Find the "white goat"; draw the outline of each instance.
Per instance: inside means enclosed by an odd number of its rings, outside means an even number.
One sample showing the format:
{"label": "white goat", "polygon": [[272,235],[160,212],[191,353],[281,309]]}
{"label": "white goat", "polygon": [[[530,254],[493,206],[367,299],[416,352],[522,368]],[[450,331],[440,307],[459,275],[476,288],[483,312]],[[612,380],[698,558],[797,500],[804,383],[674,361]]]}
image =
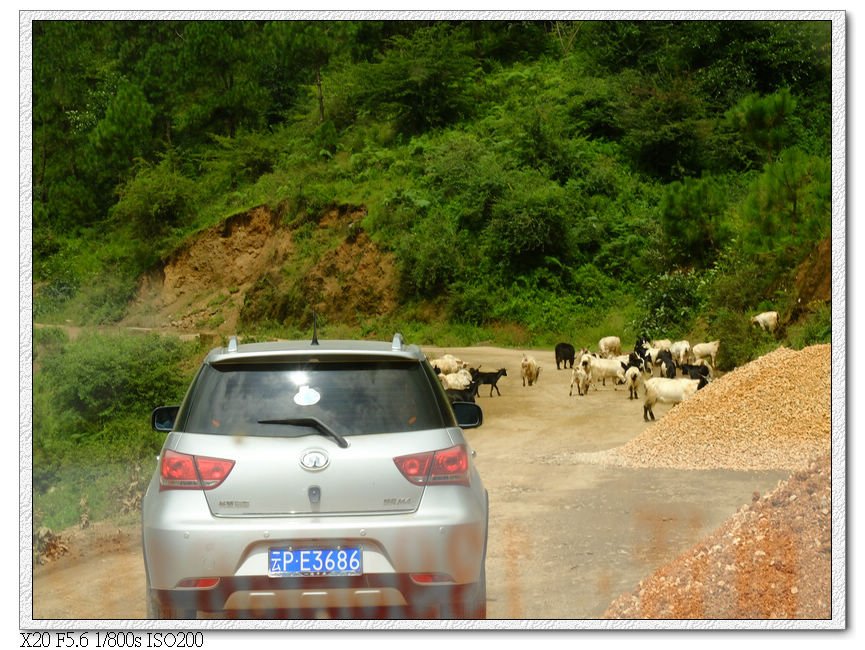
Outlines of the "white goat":
{"label": "white goat", "polygon": [[648,344],[647,343],[644,347],[647,356],[650,362],[647,366],[646,370],[650,375],[654,368],[659,365],[658,356],[663,349],[659,347],[655,347]]}
{"label": "white goat", "polygon": [[583,366],[578,364],[573,368],[569,396],[573,395],[573,389],[576,384],[579,396],[584,396],[587,394],[590,380],[589,376]]}
{"label": "white goat", "polygon": [[706,343],[699,343],[692,346],[692,354],[694,364],[697,364],[704,360],[710,361],[710,368],[714,369],[716,365],[716,359],[719,349],[720,341],[718,340]]}
{"label": "white goat", "polygon": [[670,352],[676,364],[681,365],[689,362],[691,358],[692,350],[690,343],[686,340],[681,340],[673,343],[670,348]]}
{"label": "white goat", "polygon": [[588,376],[590,383],[594,385],[597,391],[597,383],[600,379],[604,384],[607,377],[614,379],[614,389],[616,384],[623,384],[625,380],[624,369],[621,362],[616,359],[604,359],[590,354],[586,354],[581,357],[580,364]]}
{"label": "white goat", "polygon": [[468,364],[450,354],[444,354],[441,358],[430,360],[430,363],[433,368],[438,368],[441,374],[452,374],[457,372],[461,369],[467,368]]}
{"label": "white goat", "polygon": [[599,356],[606,358],[610,358],[621,354],[621,342],[619,337],[613,336],[610,336],[600,339],[598,347],[599,349]]}
{"label": "white goat", "polygon": [[761,313],[751,318],[751,323],[758,325],[765,331],[772,333],[776,330],[779,322],[779,315],[777,311],[770,311]]}
{"label": "white goat", "polygon": [[643,379],[642,371],[635,366],[629,366],[625,372],[625,382],[629,391],[629,399],[638,399],[638,388]]}
{"label": "white goat", "polygon": [[473,379],[469,370],[463,368],[453,373],[442,373],[438,375],[441,382],[445,389],[460,390],[466,390],[470,385]]}
{"label": "white goat", "polygon": [[671,379],[664,377],[658,377],[645,380],[645,394],[643,412],[645,421],[656,420],[652,408],[657,402],[668,403],[679,403],[694,395],[701,385],[705,385],[705,381],[686,378],[679,378]]}
{"label": "white goat", "polygon": [[524,387],[528,381],[528,386],[531,386],[538,381],[538,379],[541,368],[533,357],[524,354],[521,363],[521,374]]}

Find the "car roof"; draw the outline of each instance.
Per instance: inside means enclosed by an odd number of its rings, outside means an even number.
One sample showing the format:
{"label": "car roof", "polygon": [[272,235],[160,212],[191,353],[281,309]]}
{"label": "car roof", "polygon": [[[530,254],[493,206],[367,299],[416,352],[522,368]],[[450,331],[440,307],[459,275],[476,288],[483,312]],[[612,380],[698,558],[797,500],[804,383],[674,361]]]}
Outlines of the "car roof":
{"label": "car roof", "polygon": [[342,359],[360,360],[365,359],[422,361],[426,357],[417,345],[405,345],[401,335],[397,334],[391,342],[356,340],[293,340],[238,344],[236,337],[231,337],[227,346],[211,350],[204,363],[218,364],[244,361],[277,360]]}

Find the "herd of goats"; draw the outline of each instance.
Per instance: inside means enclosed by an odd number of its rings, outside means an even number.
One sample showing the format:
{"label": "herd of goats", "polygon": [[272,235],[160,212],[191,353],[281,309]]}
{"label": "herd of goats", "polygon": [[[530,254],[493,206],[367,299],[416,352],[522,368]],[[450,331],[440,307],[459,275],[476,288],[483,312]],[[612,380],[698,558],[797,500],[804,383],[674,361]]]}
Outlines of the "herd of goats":
{"label": "herd of goats", "polygon": [[[597,352],[585,348],[578,350],[569,343],[560,343],[555,346],[556,369],[571,368],[572,374],[569,394],[587,395],[591,387],[597,389],[598,382],[605,386],[608,378],[616,384],[628,386],[629,399],[637,399],[640,385],[644,387],[643,420],[654,420],[653,406],[658,402],[674,404],[683,401],[708,384],[712,378],[720,345],[720,340],[691,345],[688,341],[650,340],[642,336],[637,339],[632,351],[623,354],[620,337],[608,336],[599,340]],[[507,372],[505,367],[493,372],[482,372],[450,354],[430,361],[451,401],[475,401],[481,386],[490,385],[490,398],[494,390],[501,396],[497,383]],[[533,356],[524,353],[521,363],[522,386],[533,386],[538,380],[541,367]],[[751,322],[769,333],[776,331],[778,323],[778,312],[765,312],[751,318]]]}

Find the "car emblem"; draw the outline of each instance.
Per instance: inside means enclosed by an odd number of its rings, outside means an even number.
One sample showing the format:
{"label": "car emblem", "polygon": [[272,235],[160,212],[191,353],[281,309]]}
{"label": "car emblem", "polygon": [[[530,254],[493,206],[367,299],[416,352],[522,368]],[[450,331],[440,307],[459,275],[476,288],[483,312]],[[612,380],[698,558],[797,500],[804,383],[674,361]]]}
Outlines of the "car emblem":
{"label": "car emblem", "polygon": [[324,451],[316,450],[311,450],[304,453],[300,460],[300,463],[303,468],[310,471],[320,471],[329,465],[329,459],[327,455]]}

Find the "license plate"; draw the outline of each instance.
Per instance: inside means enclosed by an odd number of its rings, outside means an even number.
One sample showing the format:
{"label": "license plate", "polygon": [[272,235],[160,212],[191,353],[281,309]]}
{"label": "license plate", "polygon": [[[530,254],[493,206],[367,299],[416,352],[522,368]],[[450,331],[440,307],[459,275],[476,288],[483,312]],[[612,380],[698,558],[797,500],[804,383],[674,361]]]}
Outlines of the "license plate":
{"label": "license plate", "polygon": [[326,576],[353,576],[362,575],[362,549],[358,547],[340,548],[270,548],[268,560],[268,576],[273,577]]}

